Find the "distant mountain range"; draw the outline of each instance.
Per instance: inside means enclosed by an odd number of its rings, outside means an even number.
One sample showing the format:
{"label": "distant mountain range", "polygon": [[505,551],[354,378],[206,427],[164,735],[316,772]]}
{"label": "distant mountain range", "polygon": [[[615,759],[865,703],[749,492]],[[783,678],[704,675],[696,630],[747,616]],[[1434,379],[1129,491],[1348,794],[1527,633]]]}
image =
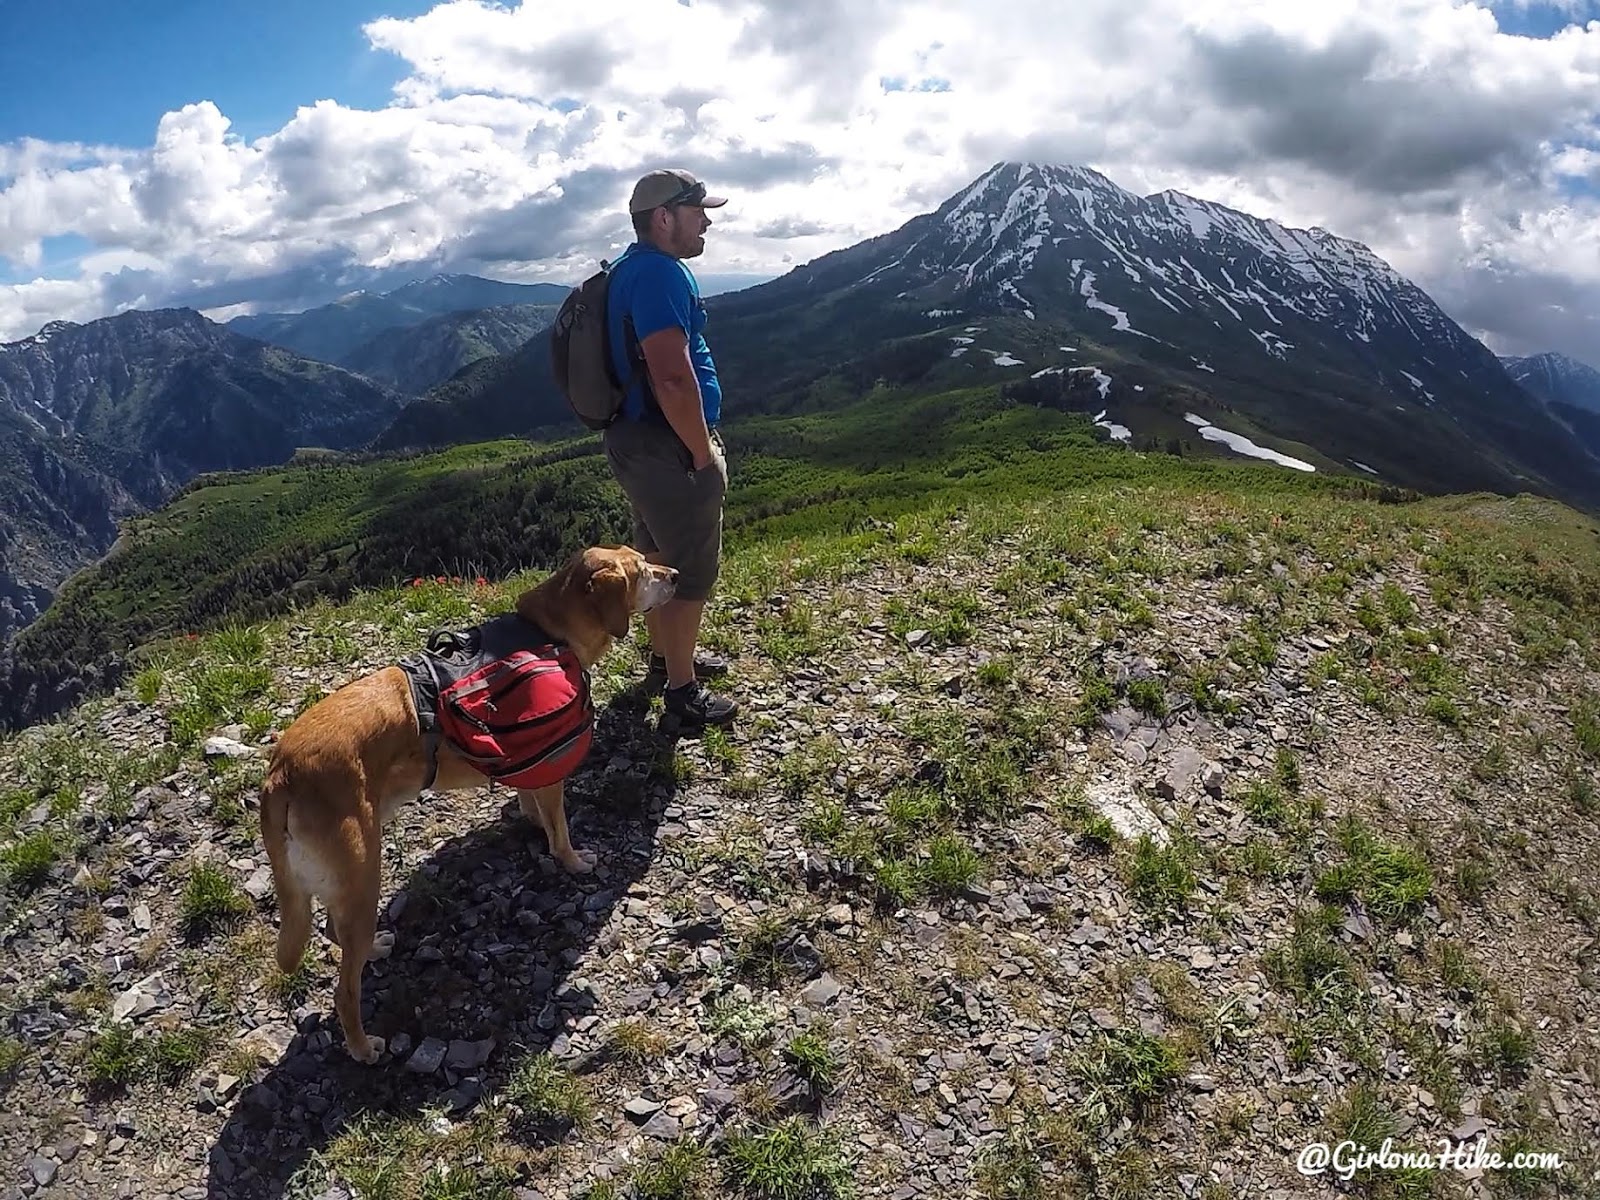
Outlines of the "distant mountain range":
{"label": "distant mountain range", "polygon": [[0,484],[0,639],[33,618],[61,580],[111,547],[119,517],[158,505],[199,473],[283,463],[301,446],[362,447],[391,423],[406,398],[366,378],[239,335],[187,309],[130,312],[86,324],[52,323],[31,338],[0,345]]}
{"label": "distant mountain range", "polygon": [[[296,313],[267,313],[235,317],[226,324],[231,331],[288,348],[306,357],[337,364],[356,354],[370,362],[374,356],[385,357],[382,350],[368,350],[368,343],[387,334],[417,326],[441,316],[509,306],[559,306],[571,289],[555,284],[514,284],[467,275],[436,275],[381,294],[359,291],[326,305]],[[406,390],[427,390],[408,386]]]}
{"label": "distant mountain range", "polygon": [[[1600,453],[1553,402],[1520,388],[1488,349],[1465,332],[1422,291],[1364,246],[1319,229],[1298,230],[1174,192],[1139,198],[1085,167],[999,163],[936,209],[887,234],[818,258],[778,279],[709,301],[707,335],[725,380],[726,414],[824,407],[881,383],[919,389],[1000,383],[1012,399],[1078,406],[1136,445],[1226,453],[1241,441],[1317,469],[1354,472],[1422,490],[1541,491],[1589,508],[1600,506]],[[410,411],[382,438],[385,447],[539,431],[547,421],[566,422],[539,354],[520,353],[428,398],[426,423]],[[520,398],[515,405],[487,402],[478,388]]]}
{"label": "distant mountain range", "polygon": [[1600,414],[1600,371],[1570,357],[1557,353],[1544,353],[1526,357],[1507,357],[1500,359],[1511,377],[1528,390],[1550,402],[1562,404]]}
{"label": "distant mountain range", "polygon": [[[365,375],[406,393],[419,396],[482,357],[512,352],[550,323],[571,288],[550,283],[518,284],[459,274],[439,274],[383,292],[355,291],[331,303],[300,312],[238,316],[226,323],[229,329]],[[762,280],[764,276],[712,275],[701,283],[707,296]]]}
{"label": "distant mountain range", "polygon": [[1559,353],[1545,353],[1527,357],[1501,359],[1508,372],[1524,389],[1547,402],[1552,412],[1594,453],[1600,454],[1600,371]]}
{"label": "distant mountain range", "polygon": [[[981,388],[997,402],[1082,410],[1111,437],[1141,450],[1265,457],[1303,470],[1346,472],[1424,491],[1536,491],[1600,510],[1600,373],[1555,355],[1501,362],[1370,249],[1319,229],[1298,230],[1174,192],[1139,198],[1088,168],[1003,161],[938,207],[894,230],[739,291],[710,295],[708,336],[725,382],[727,419],[750,413],[825,409],[883,388],[908,394]],[[0,351],[0,636],[27,620],[65,575],[109,546],[119,517],[159,503],[198,472],[281,463],[302,446],[393,451],[518,436],[582,433],[554,386],[543,331],[569,287],[437,274],[382,293],[357,292],[307,312],[248,315],[219,326],[188,310],[125,314],[80,326],[58,323]]]}
{"label": "distant mountain range", "polygon": [[412,325],[386,329],[339,358],[338,365],[410,394],[423,394],[481,359],[512,353],[552,323],[560,305],[518,304],[447,314]]}

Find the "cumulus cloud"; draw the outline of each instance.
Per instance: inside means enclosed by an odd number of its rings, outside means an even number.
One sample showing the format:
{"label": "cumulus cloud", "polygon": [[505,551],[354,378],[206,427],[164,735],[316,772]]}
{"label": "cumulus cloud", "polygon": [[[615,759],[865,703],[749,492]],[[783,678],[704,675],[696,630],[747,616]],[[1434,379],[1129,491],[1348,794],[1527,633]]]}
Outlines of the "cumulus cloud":
{"label": "cumulus cloud", "polygon": [[1600,268],[1600,18],[1583,0],[1508,0],[1496,7],[1564,12],[1574,23],[1549,39],[1507,35],[1491,6],[1471,0],[1324,0],[1312,6],[1257,0],[1046,0],[822,0],[800,8],[778,0],[591,0],[579,7],[449,0],[416,17],[379,19],[364,28],[374,53],[396,56],[408,71],[389,106],[372,112],[325,100],[304,107],[279,130],[246,143],[205,97],[162,119],[148,147],[104,147],[27,141],[0,147],[0,256],[21,272],[39,269],[44,239],[74,233],[94,245],[74,276],[0,287],[0,337],[17,337],[56,317],[85,319],[124,307],[176,302],[290,307],[411,270],[476,270],[506,278],[575,280],[631,237],[624,207],[633,178],[660,163],[688,166],[730,194],[700,265],[710,272],[771,272],[887,230],[935,206],[1000,158],[1087,163],[1135,192],[1176,188],[1298,225],[1316,224],[1372,245],[1499,351],[1561,349],[1593,360]]}

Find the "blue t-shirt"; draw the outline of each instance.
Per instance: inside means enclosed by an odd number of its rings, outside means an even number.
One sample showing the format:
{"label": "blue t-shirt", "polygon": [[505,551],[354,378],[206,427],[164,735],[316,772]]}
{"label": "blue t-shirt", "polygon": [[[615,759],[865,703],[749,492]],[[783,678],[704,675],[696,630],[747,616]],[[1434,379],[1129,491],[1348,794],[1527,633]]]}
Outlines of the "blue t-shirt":
{"label": "blue t-shirt", "polygon": [[[623,321],[631,315],[639,342],[662,329],[677,326],[686,333],[690,358],[697,378],[707,425],[714,427],[720,419],[721,391],[715,366],[703,333],[707,316],[695,278],[685,263],[649,245],[635,242],[614,262],[609,287],[608,317],[613,366],[619,380],[627,380],[632,372],[627,360]],[[623,418],[637,420],[644,416],[643,367],[640,378],[630,387],[621,409]]]}

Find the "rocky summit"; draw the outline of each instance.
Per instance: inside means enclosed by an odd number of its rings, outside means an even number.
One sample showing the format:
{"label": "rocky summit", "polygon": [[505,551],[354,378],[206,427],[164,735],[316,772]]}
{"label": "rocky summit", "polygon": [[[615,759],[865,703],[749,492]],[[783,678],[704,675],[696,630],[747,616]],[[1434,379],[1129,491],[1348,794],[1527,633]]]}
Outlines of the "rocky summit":
{"label": "rocky summit", "polygon": [[[1600,562],[1593,525],[1546,501],[1475,496],[1400,504],[1269,491],[1089,485],[1048,500],[991,496],[833,532],[733,546],[707,640],[730,655],[745,718],[726,733],[678,729],[645,686],[641,640],[618,646],[598,670],[595,749],[568,786],[575,841],[600,853],[593,876],[568,877],[503,790],[421,799],[386,835],[382,926],[394,947],[365,971],[366,1025],[388,1048],[371,1068],[349,1060],[330,1003],[337,951],[320,938],[291,977],[271,965],[275,913],[253,793],[274,738],[318,695],[417,646],[428,630],[503,609],[529,580],[417,582],[170,644],[119,692],[0,745],[2,1195],[38,1197],[989,1197],[1579,1196],[1596,1188],[1600,1045]],[[1342,1141],[1437,1153],[1442,1146],[1560,1155],[1561,1166],[1300,1174],[1304,1147]]]}

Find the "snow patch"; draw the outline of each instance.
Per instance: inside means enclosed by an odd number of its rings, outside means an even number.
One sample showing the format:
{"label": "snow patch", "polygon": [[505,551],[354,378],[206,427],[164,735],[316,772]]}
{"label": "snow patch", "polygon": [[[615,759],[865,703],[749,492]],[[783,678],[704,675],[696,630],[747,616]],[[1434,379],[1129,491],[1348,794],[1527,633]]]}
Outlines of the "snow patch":
{"label": "snow patch", "polygon": [[1433,394],[1425,388],[1422,381],[1408,372],[1401,370],[1400,373],[1419,391],[1425,396],[1427,401],[1430,405],[1435,402],[1435,398]]}
{"label": "snow patch", "polygon": [[1055,366],[1042,369],[1032,374],[1029,378],[1036,379],[1053,374],[1062,374],[1066,369],[1061,366]]}
{"label": "snow patch", "polygon": [[973,338],[969,336],[956,335],[952,335],[949,340],[959,345],[969,345],[973,342]]}
{"label": "snow patch", "polygon": [[1367,465],[1356,460],[1350,460],[1353,465],[1360,470],[1372,475],[1377,476],[1379,472]]}
{"label": "snow patch", "polygon": [[1286,358],[1286,351],[1293,348],[1293,344],[1270,332],[1263,333],[1252,330],[1252,334],[1261,344],[1265,352],[1280,359]]}
{"label": "snow patch", "polygon": [[1108,410],[1102,410],[1095,417],[1093,421],[1094,425],[1108,430],[1114,441],[1131,442],[1132,431],[1127,426],[1105,420]]}
{"label": "snow patch", "polygon": [[1111,377],[1096,367],[1077,367],[1071,368],[1071,373],[1092,373],[1094,381],[1098,387],[1102,400],[1107,399],[1112,381]]}
{"label": "snow patch", "polygon": [[1127,314],[1122,310],[1099,299],[1094,286],[1096,275],[1093,271],[1084,271],[1079,293],[1085,298],[1086,307],[1105,312],[1114,319],[1114,331],[1132,333],[1139,336],[1149,336],[1133,328]]}
{"label": "snow patch", "polygon": [[1236,452],[1307,472],[1316,471],[1313,465],[1258,445],[1246,437],[1214,426],[1204,418],[1192,413],[1185,413],[1185,420],[1198,427],[1200,434],[1205,440],[1223,443]]}
{"label": "snow patch", "polygon": [[1208,364],[1197,359],[1192,359],[1198,369],[1212,373],[1216,371]]}
{"label": "snow patch", "polygon": [[1015,358],[1007,352],[1001,352],[993,356],[993,361],[995,365],[1004,367],[1009,366],[1019,366],[1024,365],[1023,361]]}

